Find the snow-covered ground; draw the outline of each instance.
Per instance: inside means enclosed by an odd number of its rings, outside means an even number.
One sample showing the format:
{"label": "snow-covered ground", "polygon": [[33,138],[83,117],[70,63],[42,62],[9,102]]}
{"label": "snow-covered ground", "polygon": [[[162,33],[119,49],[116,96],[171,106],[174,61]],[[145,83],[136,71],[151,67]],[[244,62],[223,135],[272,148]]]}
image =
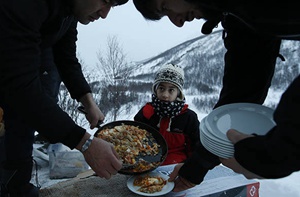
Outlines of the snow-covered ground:
{"label": "snow-covered ground", "polygon": [[[260,183],[260,192],[259,190],[260,197],[300,197],[300,172],[296,172],[291,175],[287,177],[281,179],[263,180],[258,180]],[[33,155],[37,155],[34,158],[37,162],[38,166],[38,181],[42,188],[44,188],[52,185],[62,181],[69,180],[67,179],[50,179],[49,176],[49,164],[47,160],[46,162],[47,157],[41,157],[44,155],[40,154],[38,156],[36,153]],[[34,175],[32,181],[35,185],[36,181],[35,176]],[[92,135],[95,131],[89,130],[89,131]],[[38,147],[41,145],[36,145],[34,146]],[[202,119],[202,117],[199,117],[199,119]],[[205,116],[203,113],[203,118]],[[200,116],[202,116],[201,113]]]}
{"label": "snow-covered ground", "polygon": [[33,171],[33,174],[31,182],[35,185],[39,185],[43,188],[47,187],[62,181],[69,180],[67,179],[50,179],[49,173],[50,174],[49,160],[49,156],[35,149],[42,146],[39,144],[34,144],[34,149],[35,147],[33,154],[33,158],[36,162],[37,165],[35,167]]}
{"label": "snow-covered ground", "polygon": [[[289,176],[281,179],[258,180],[260,183],[260,192],[259,190],[260,197],[300,197],[300,171],[296,172]],[[62,181],[69,180],[67,179],[49,179],[49,165],[47,161],[46,162],[47,158],[43,157],[43,155],[39,155],[39,157],[34,157],[38,164],[38,180],[40,185],[44,188]],[[120,120],[132,120],[135,113],[138,109],[136,105],[135,107],[132,107],[133,113],[125,113],[124,109],[124,115],[120,115]],[[271,92],[267,99],[269,102],[273,101],[273,103],[277,103],[281,95]],[[207,115],[197,111],[195,106],[193,106],[188,97],[186,102],[190,104],[190,108],[194,110],[198,115],[199,120],[200,120]],[[87,128],[87,131],[92,134],[97,130],[91,130]],[[35,183],[35,177],[33,177],[32,182]],[[127,115],[132,114],[134,115]],[[40,145],[35,145],[38,146]]]}
{"label": "snow-covered ground", "polygon": [[[260,188],[259,193],[260,197],[300,197],[300,172],[296,172],[291,175],[285,178],[274,180],[258,180],[260,183]],[[38,164],[38,181],[40,185],[44,188],[50,186],[59,182],[69,180],[67,179],[50,179],[49,176],[49,167],[48,162],[42,159],[35,157],[34,157]],[[32,181],[35,185],[36,184],[36,180],[34,175]]]}
{"label": "snow-covered ground", "polygon": [[296,172],[291,175],[287,177],[279,179],[273,180],[260,180],[260,196],[263,197],[300,197],[300,172]]}

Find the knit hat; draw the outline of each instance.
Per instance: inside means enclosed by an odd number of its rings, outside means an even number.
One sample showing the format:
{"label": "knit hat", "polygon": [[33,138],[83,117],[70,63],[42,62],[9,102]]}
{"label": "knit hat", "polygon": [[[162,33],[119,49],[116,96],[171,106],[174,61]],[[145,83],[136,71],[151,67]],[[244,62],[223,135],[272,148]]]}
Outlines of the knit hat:
{"label": "knit hat", "polygon": [[184,73],[183,69],[179,66],[172,64],[168,64],[161,67],[156,74],[154,83],[153,83],[152,87],[152,91],[155,95],[157,93],[155,92],[157,85],[162,82],[166,82],[170,83],[174,85],[179,89],[180,93],[178,97],[181,100],[185,99],[184,98],[183,90],[184,80]]}

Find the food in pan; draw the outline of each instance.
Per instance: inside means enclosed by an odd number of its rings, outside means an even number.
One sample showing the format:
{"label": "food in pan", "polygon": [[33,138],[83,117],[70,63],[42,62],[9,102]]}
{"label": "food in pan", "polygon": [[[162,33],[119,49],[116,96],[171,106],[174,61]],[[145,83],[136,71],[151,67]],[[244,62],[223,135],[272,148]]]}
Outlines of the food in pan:
{"label": "food in pan", "polygon": [[100,131],[97,136],[102,139],[112,143],[116,151],[121,158],[124,164],[135,164],[135,169],[139,169],[137,170],[140,171],[146,168],[147,166],[151,168],[152,167],[148,165],[156,165],[150,163],[150,164],[146,162],[141,159],[137,160],[137,156],[153,155],[157,155],[159,152],[159,144],[157,144],[151,133],[147,131],[136,126],[121,124],[123,125],[116,126],[112,128],[106,128]]}
{"label": "food in pan", "polygon": [[133,184],[134,186],[138,186],[141,187],[137,190],[144,193],[151,193],[160,192],[166,184],[167,182],[166,180],[159,176],[153,176],[147,175],[145,176],[139,176],[134,180]]}

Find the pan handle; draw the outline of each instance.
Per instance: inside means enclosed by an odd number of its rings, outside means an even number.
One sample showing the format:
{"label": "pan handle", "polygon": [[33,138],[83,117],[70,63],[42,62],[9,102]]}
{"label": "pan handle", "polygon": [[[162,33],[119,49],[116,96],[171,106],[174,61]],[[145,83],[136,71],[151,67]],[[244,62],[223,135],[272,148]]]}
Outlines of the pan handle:
{"label": "pan handle", "polygon": [[[78,111],[86,115],[87,113],[85,110],[84,106],[79,106],[77,109]],[[102,127],[101,126],[102,123],[103,125],[103,121],[99,120],[96,126],[98,128]]]}
{"label": "pan handle", "polygon": [[77,109],[78,111],[86,115],[87,113],[85,110],[84,106],[79,106]]}

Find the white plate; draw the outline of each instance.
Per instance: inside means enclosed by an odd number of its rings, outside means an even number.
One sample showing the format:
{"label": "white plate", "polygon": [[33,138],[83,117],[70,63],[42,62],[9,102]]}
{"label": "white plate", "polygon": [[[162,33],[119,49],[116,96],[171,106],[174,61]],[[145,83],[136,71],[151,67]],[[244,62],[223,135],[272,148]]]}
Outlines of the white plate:
{"label": "white plate", "polygon": [[220,144],[221,144],[228,147],[228,146],[230,147],[232,146],[232,142],[230,142],[228,138],[227,139],[227,135],[226,138],[220,138],[207,128],[206,123],[206,117],[205,117],[201,120],[200,127],[200,134],[203,134],[205,137],[206,138],[214,141],[215,143]]}
{"label": "white plate", "polygon": [[202,145],[210,152],[219,157],[224,158],[228,158],[233,157],[234,153],[234,150],[224,149],[226,148],[221,147],[217,144],[211,144],[206,140],[202,138],[201,141]]}
{"label": "white plate", "polygon": [[210,146],[214,149],[225,153],[230,153],[234,152],[234,147],[232,146],[233,147],[228,147],[220,146],[219,144],[213,143],[205,139],[203,141],[206,145]]}
{"label": "white plate", "polygon": [[203,145],[208,151],[221,158],[229,158],[233,157],[234,153],[234,149],[233,151],[229,151],[222,149],[216,147],[218,146],[209,144],[205,141],[201,141],[201,142]]}
{"label": "white plate", "polygon": [[219,107],[215,109],[207,116],[205,120],[206,124],[205,125],[210,132],[212,132],[221,139],[228,141],[228,139],[226,136],[226,132],[230,129],[235,129],[243,133],[247,134],[251,134],[255,133],[259,135],[263,135],[267,133],[271,128],[275,126],[275,121],[274,123],[273,116],[274,110],[270,108],[258,104],[248,103],[233,103],[235,104],[230,104]]}
{"label": "white plate", "polygon": [[[140,195],[145,196],[158,196],[166,194],[172,191],[174,187],[174,182],[168,182],[169,176],[162,174],[158,172],[148,172],[150,173],[140,175],[132,176],[127,180],[127,187],[133,192]],[[167,182],[167,183],[160,192],[150,193],[139,192],[138,189],[141,187],[135,186],[133,184],[134,180],[139,176],[147,176],[145,175],[154,176],[159,176],[166,180]]]}
{"label": "white plate", "polygon": [[229,150],[230,151],[234,150],[233,144],[229,145],[225,145],[216,141],[213,140],[209,138],[202,134],[201,135],[201,136],[206,142],[215,146],[216,146],[216,148]]}
{"label": "white plate", "polygon": [[[210,152],[219,157],[224,158],[228,158],[232,157],[233,153],[234,152],[232,143],[231,143],[228,145],[226,145],[222,144],[223,139],[219,139],[215,137],[208,132],[206,127],[205,124],[205,120],[203,120],[207,117],[204,117],[200,123],[200,140],[203,146]],[[227,147],[230,147],[231,150],[228,150]],[[206,135],[207,134],[209,135]]]}

